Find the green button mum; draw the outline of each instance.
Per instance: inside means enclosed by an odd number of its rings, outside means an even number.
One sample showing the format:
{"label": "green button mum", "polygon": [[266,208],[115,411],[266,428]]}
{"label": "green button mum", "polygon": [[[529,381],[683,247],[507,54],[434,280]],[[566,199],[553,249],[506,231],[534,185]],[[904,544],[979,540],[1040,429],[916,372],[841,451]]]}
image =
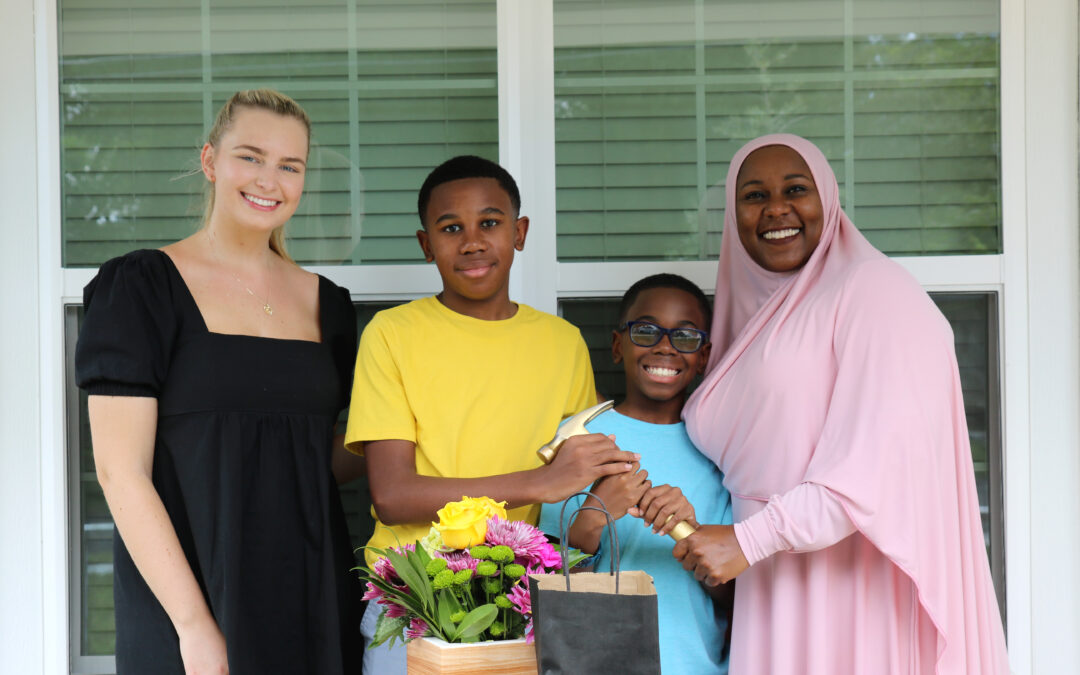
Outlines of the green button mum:
{"label": "green button mum", "polygon": [[454,573],[448,569],[444,569],[436,574],[432,581],[432,586],[434,590],[441,590],[450,587],[454,582]]}
{"label": "green button mum", "polygon": [[519,564],[509,564],[504,569],[504,574],[508,577],[514,579],[518,579],[525,575],[526,571],[525,567]]}
{"label": "green button mum", "polygon": [[442,558],[435,557],[428,562],[425,569],[429,577],[433,578],[440,572],[447,568],[447,561]]}
{"label": "green button mum", "polygon": [[514,554],[512,549],[504,545],[500,545],[491,548],[490,555],[491,560],[497,563],[504,563],[514,561]]}

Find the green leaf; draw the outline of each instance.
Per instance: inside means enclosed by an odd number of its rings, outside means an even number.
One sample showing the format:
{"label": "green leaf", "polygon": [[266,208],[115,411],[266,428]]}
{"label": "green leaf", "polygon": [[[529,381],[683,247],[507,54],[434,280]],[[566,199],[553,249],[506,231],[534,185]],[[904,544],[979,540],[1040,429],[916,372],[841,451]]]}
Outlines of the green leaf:
{"label": "green leaf", "polygon": [[423,594],[423,598],[428,598],[430,604],[434,604],[434,593],[430,578],[427,574],[427,566],[431,558],[417,542],[415,551],[408,553],[407,560],[421,580],[422,588],[417,591]]}
{"label": "green leaf", "polygon": [[419,599],[412,594],[409,590],[403,590],[396,587],[379,577],[376,576],[368,580],[376,587],[381,590],[391,599],[410,608],[416,608],[419,613],[423,613],[423,608]]}
{"label": "green leaf", "polygon": [[392,647],[394,638],[403,643],[404,643],[404,632],[408,625],[409,620],[405,617],[387,618],[385,612],[380,614],[377,620],[374,636],[368,648],[370,649],[378,646],[389,640]]}
{"label": "green leaf", "polygon": [[452,596],[449,590],[445,589],[439,593],[439,596],[437,612],[439,624],[444,634],[447,641],[452,641],[458,630],[451,617],[453,610],[446,598],[448,595]]}
{"label": "green leaf", "polygon": [[[588,558],[593,557],[575,548],[570,547],[567,549],[568,563],[568,568],[572,569],[580,563]],[[552,544],[558,553],[562,548],[557,544]]]}
{"label": "green leaf", "polygon": [[445,589],[439,599],[440,604],[444,603],[448,604],[452,614],[461,611],[465,609],[456,594],[449,589]]}
{"label": "green leaf", "polygon": [[387,557],[398,575],[418,598],[425,608],[434,609],[434,597],[426,573],[422,568],[418,571],[406,557],[392,550],[386,550]]}
{"label": "green leaf", "polygon": [[478,635],[489,628],[496,618],[499,610],[494,604],[488,604],[482,605],[469,612],[457,627],[457,632],[453,639],[456,640],[473,637]]}

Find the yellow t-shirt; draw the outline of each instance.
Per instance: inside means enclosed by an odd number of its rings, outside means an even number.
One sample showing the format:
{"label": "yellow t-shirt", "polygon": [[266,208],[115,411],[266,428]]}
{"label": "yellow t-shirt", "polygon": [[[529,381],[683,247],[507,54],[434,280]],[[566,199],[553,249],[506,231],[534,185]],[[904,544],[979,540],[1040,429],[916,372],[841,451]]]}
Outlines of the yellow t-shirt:
{"label": "yellow t-shirt", "polygon": [[[400,439],[416,443],[416,469],[420,475],[457,478],[485,477],[535,468],[542,464],[535,451],[553,437],[560,420],[596,403],[595,388],[588,350],[577,328],[562,319],[520,304],[514,317],[498,321],[481,320],[449,310],[436,297],[428,297],[377,313],[363,332],[357,358],[345,445],[358,454],[364,441]],[[369,544],[378,548],[414,542],[428,533],[431,522],[386,527],[376,518],[376,530]],[[539,513],[538,504],[509,511],[507,516],[536,524]]]}

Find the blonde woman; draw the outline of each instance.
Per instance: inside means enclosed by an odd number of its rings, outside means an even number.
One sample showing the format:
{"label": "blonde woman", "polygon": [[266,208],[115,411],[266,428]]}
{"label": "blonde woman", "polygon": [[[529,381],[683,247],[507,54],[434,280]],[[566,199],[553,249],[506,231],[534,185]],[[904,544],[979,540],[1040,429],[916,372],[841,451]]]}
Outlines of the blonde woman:
{"label": "blonde woman", "polygon": [[336,465],[342,483],[351,466],[335,458],[334,423],[347,400],[357,336],[349,292],[297,266],[286,254],[282,230],[302,199],[311,123],[296,101],[269,89],[237,92],[221,109],[201,153],[201,167],[209,188],[204,227],[192,236],[157,250],[139,250],[106,262],[85,291],[86,314],[76,353],[77,384],[87,391],[96,470],[117,527],[114,548],[117,673],[359,673],[350,547],[331,466]]}

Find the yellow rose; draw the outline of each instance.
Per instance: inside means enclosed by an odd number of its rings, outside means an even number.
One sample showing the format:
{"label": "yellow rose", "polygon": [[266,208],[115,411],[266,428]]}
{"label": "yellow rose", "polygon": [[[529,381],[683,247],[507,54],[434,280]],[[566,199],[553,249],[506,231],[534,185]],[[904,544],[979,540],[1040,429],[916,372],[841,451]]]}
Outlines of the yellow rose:
{"label": "yellow rose", "polygon": [[491,517],[496,516],[506,519],[505,502],[496,502],[487,497],[475,498],[463,497],[461,501],[449,503],[437,512],[440,521],[432,525],[441,533],[443,542],[446,546],[456,549],[464,549],[483,543],[487,533],[487,520]]}

